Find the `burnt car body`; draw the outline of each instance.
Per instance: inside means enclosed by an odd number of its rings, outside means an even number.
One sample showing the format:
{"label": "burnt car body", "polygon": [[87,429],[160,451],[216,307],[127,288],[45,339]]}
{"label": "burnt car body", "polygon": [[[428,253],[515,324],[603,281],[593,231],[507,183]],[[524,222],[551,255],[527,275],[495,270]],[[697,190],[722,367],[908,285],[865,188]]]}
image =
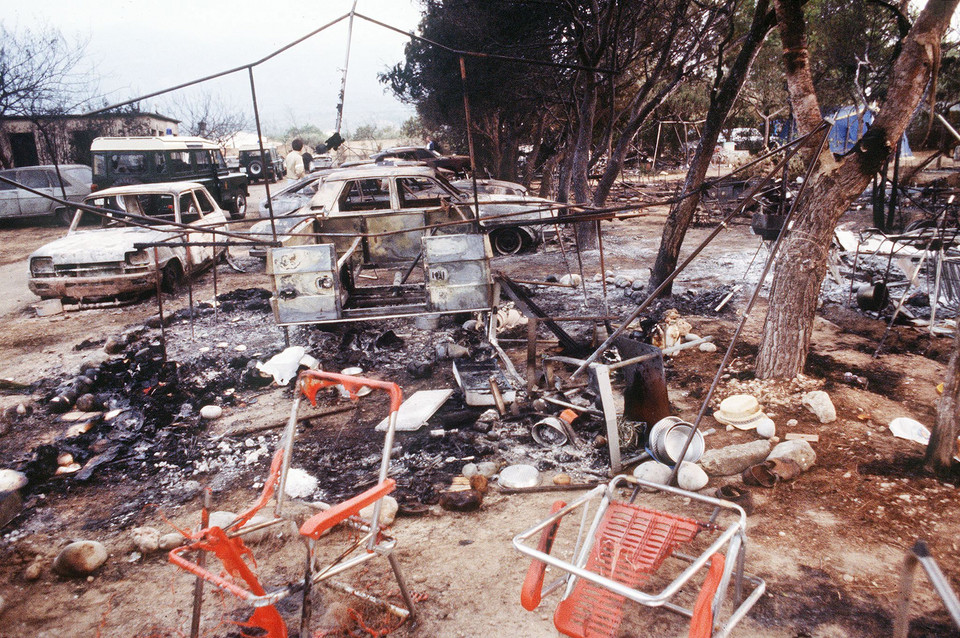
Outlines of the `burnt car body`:
{"label": "burnt car body", "polygon": [[[102,209],[107,214],[103,216],[82,210],[77,211],[67,235],[43,246],[29,256],[29,289],[41,298],[60,298],[68,302],[95,303],[114,300],[128,300],[156,290],[158,271],[163,289],[172,293],[184,279],[213,264],[226,248],[218,248],[215,256],[213,246],[158,246],[156,250],[137,246],[162,242],[212,242],[210,233],[201,232],[203,228],[226,228],[227,216],[202,184],[188,182],[118,186],[91,194],[83,203]],[[172,226],[169,221],[196,226],[197,231],[188,231]],[[123,213],[143,216],[148,220],[132,220]]]}
{"label": "burnt car body", "polygon": [[444,156],[437,152],[423,147],[395,147],[386,149],[370,156],[370,159],[377,163],[381,163],[387,160],[400,160],[421,163],[435,169],[449,171],[455,175],[462,176],[470,170],[471,165],[469,156],[459,155]]}
{"label": "burnt car body", "polygon": [[[325,175],[329,174],[332,169],[321,169],[312,172],[303,178],[271,194],[270,201],[273,207],[273,213],[275,217],[281,217],[289,215],[308,205],[315,194],[319,183]],[[259,204],[258,214],[262,218],[269,218],[270,216],[267,200],[263,199]]]}
{"label": "burnt car body", "polygon": [[[0,171],[0,175],[45,194],[69,201],[79,202],[91,192],[92,180],[92,169],[84,165],[39,166],[25,167]],[[74,210],[43,196],[22,189],[0,181],[0,219],[17,218],[38,218],[52,216],[60,223],[68,227],[74,216]]]}
{"label": "burnt car body", "polygon": [[[460,219],[473,223],[473,195],[458,189],[434,169],[415,165],[391,166],[368,165],[332,171],[316,182],[318,186],[309,206],[274,220],[280,242],[285,246],[318,242],[310,234],[362,232],[373,234],[386,231],[394,234],[364,240],[364,251],[369,263],[375,263],[379,255],[413,250],[414,256],[419,249],[419,238],[396,231],[413,223],[413,216],[420,215],[420,226],[426,225],[436,209],[454,208]],[[479,193],[480,231],[489,235],[494,250],[501,254],[513,254],[538,245],[545,232],[550,232],[557,204],[549,200],[523,195],[502,195]],[[260,221],[249,230],[264,237],[272,232],[269,221]],[[417,249],[398,247],[406,240]]]}

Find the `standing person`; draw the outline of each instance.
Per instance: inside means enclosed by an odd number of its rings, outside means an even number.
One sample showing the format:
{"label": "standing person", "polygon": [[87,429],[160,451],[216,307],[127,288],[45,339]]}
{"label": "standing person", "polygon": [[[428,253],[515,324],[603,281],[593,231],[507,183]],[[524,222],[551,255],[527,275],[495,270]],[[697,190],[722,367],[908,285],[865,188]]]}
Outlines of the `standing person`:
{"label": "standing person", "polygon": [[293,150],[287,155],[284,162],[286,174],[287,183],[292,184],[302,178],[305,174],[304,167],[303,158],[300,151],[303,149],[303,143],[301,139],[297,138],[292,141],[291,145]]}
{"label": "standing person", "polygon": [[304,169],[304,173],[307,174],[311,171],[312,156],[308,150],[304,150],[302,154],[302,158]]}

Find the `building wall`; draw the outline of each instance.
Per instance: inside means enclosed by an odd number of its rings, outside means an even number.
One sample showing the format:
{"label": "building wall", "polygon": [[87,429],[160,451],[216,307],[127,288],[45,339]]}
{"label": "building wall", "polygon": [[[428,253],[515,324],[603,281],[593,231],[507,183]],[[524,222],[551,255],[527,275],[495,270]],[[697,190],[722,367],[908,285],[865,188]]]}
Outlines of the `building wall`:
{"label": "building wall", "polygon": [[90,164],[90,145],[94,138],[104,136],[135,136],[173,134],[179,134],[178,123],[148,114],[124,114],[91,117],[83,116],[69,116],[32,121],[24,118],[0,119],[0,167],[7,168],[28,165],[52,164],[55,158],[58,163]]}

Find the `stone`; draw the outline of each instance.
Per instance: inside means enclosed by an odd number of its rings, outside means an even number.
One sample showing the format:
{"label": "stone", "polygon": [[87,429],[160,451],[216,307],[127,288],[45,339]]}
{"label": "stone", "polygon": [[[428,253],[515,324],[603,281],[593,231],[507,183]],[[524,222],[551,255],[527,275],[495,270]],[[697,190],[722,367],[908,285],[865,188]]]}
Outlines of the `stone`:
{"label": "stone", "polygon": [[816,390],[804,394],[801,401],[802,405],[815,415],[821,423],[829,423],[835,421],[837,417],[835,408],[828,394],[821,390]]}
{"label": "stone", "polygon": [[163,551],[169,551],[183,545],[186,539],[183,535],[178,532],[172,532],[160,536],[158,542],[158,548]]}
{"label": "stone", "polygon": [[477,466],[479,474],[489,479],[493,477],[497,472],[499,468],[496,463],[487,461],[481,463]]}
{"label": "stone", "polygon": [[80,540],[69,544],[58,554],[53,563],[53,571],[64,576],[87,576],[91,574],[104,564],[109,556],[103,544],[96,541]]}
{"label": "stone", "polygon": [[731,445],[721,448],[707,450],[700,459],[699,464],[708,476],[726,476],[738,474],[747,468],[761,462],[767,458],[770,453],[771,445],[768,440],[757,440],[746,443]]}
{"label": "stone", "polygon": [[219,418],[223,413],[223,408],[217,405],[205,405],[200,410],[200,417],[206,420],[211,420]]}
{"label": "stone", "polygon": [[776,427],[774,421],[768,418],[760,421],[756,427],[756,433],[762,437],[768,439],[774,436],[776,432]]}
{"label": "stone", "polygon": [[[392,496],[383,496],[379,519],[381,526],[390,526],[395,520],[398,510],[398,502]],[[374,509],[376,504],[374,503],[360,510],[359,515],[366,520],[372,519]]]}
{"label": "stone", "polygon": [[462,473],[464,477],[469,478],[473,476],[478,474],[478,468],[476,464],[472,463],[468,463],[462,468]]}
{"label": "stone", "polygon": [[603,279],[603,275],[600,273],[596,273],[594,276],[593,281],[597,283],[601,282]]}
{"label": "stone", "polygon": [[126,345],[126,340],[118,336],[110,336],[107,340],[104,346],[104,351],[108,354],[117,354],[122,353]]}
{"label": "stone", "polygon": [[29,565],[24,572],[24,578],[29,581],[34,581],[40,578],[43,570],[43,564],[39,561],[35,561]]}
{"label": "stone", "polygon": [[94,394],[88,393],[80,396],[77,400],[75,405],[77,410],[84,412],[91,412],[99,410],[102,406],[98,398]]}
{"label": "stone", "polygon": [[159,547],[160,534],[158,530],[152,527],[145,526],[143,527],[136,527],[131,530],[132,541],[137,550],[143,554],[148,554],[157,551]]}
{"label": "stone", "polygon": [[789,419],[786,423],[787,428],[788,427],[794,427],[798,425],[798,420],[794,419]]}
{"label": "stone", "polygon": [[797,462],[803,471],[806,471],[816,463],[816,454],[809,442],[802,439],[796,439],[782,442],[776,445],[767,457],[768,459],[779,458],[791,459]]}
{"label": "stone", "polygon": [[553,479],[553,483],[557,485],[569,485],[572,481],[572,480],[569,474],[561,473],[556,475]]}
{"label": "stone", "polygon": [[498,420],[500,415],[496,410],[491,408],[485,411],[478,417],[478,421],[488,423],[492,423]]}
{"label": "stone", "polygon": [[637,291],[644,290],[646,283],[639,279],[635,279],[631,285],[632,290]]}
{"label": "stone", "polygon": [[634,469],[633,474],[636,478],[655,484],[666,485],[670,478],[672,470],[669,466],[655,461],[649,461],[641,464]]}
{"label": "stone", "polygon": [[436,355],[438,359],[455,359],[468,357],[470,353],[468,348],[466,348],[452,341],[443,342],[437,343],[435,347]]}
{"label": "stone", "polygon": [[694,492],[703,489],[710,480],[707,474],[699,465],[685,461],[681,463],[677,476],[678,486],[682,489]]}
{"label": "stone", "polygon": [[715,353],[718,349],[717,345],[711,342],[705,342],[698,346],[699,351],[706,353]]}
{"label": "stone", "polygon": [[462,324],[462,329],[469,332],[478,330],[479,322],[474,319],[470,319]]}

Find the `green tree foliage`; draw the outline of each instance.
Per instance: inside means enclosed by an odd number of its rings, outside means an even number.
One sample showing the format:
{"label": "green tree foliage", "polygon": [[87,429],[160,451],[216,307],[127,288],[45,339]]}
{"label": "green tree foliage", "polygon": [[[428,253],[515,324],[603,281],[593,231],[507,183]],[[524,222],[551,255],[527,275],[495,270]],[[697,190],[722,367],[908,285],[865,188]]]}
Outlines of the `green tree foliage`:
{"label": "green tree foliage", "polygon": [[[557,91],[563,73],[555,69],[498,59],[469,57],[465,60],[467,84],[478,164],[484,172],[511,180],[516,177],[517,150],[521,141],[529,142],[550,105],[558,101]],[[425,0],[420,30],[423,37],[452,49],[513,56],[542,61],[552,61],[556,40],[561,35],[557,28],[559,11],[554,3],[516,0]],[[448,151],[467,152],[465,115],[459,56],[423,41],[412,40],[406,47],[406,59],[379,77],[401,101],[416,105],[423,131],[431,133],[446,132],[440,139]]]}

